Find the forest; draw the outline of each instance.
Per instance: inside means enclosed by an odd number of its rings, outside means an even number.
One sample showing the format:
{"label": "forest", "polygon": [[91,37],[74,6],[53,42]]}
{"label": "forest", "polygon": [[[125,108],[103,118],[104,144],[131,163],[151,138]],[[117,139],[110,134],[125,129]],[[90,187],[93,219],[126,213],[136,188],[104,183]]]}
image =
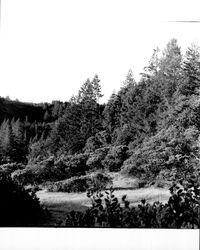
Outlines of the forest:
{"label": "forest", "polygon": [[[48,222],[51,218],[51,212],[48,207],[40,203],[37,193],[44,189],[49,193],[61,192],[66,193],[84,194],[91,201],[89,206],[85,209],[80,211],[73,209],[66,211],[64,219],[53,226],[76,227],[120,227],[143,228],[200,228],[200,210],[199,206],[200,198],[200,50],[198,46],[192,44],[183,54],[176,39],[171,39],[162,52],[159,48],[154,50],[151,59],[141,74],[140,80],[136,82],[130,69],[119,91],[112,94],[106,103],[101,102],[102,95],[100,78],[96,75],[86,80],[77,93],[66,102],[56,101],[38,104],[13,101],[7,98],[0,97],[0,192],[1,196],[0,217],[0,226],[49,226]],[[134,183],[131,191],[154,187],[169,190],[170,194],[166,202],[156,200],[149,203],[145,198],[132,205],[127,196],[125,186],[122,197],[115,197],[115,176]]]}

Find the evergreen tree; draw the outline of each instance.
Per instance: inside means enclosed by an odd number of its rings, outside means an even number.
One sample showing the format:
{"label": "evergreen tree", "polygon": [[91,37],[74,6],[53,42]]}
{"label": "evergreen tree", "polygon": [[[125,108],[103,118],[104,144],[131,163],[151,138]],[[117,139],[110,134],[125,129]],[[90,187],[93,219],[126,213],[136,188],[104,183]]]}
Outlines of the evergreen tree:
{"label": "evergreen tree", "polygon": [[170,103],[172,96],[176,90],[179,82],[182,81],[182,73],[181,69],[182,63],[182,57],[180,48],[177,43],[177,39],[172,39],[167,45],[166,49],[164,51],[163,56],[160,61],[159,68],[160,66],[159,75],[159,79],[162,85],[162,93]]}
{"label": "evergreen tree", "polygon": [[10,124],[9,120],[4,120],[2,124],[1,123],[0,134],[0,145],[2,161],[9,162],[12,154],[13,146],[13,135]]}
{"label": "evergreen tree", "polygon": [[102,110],[102,106],[97,102],[102,95],[101,92],[101,88],[99,84],[99,80],[96,75],[92,81],[88,79],[83,85],[79,91],[77,96],[72,97],[67,107],[66,107],[64,115],[56,122],[54,127],[51,133],[51,138],[48,142],[53,152],[58,152],[75,153],[80,151],[83,149],[88,138],[96,134],[102,127],[102,120],[101,116]]}
{"label": "evergreen tree", "polygon": [[25,139],[24,129],[23,125],[19,119],[17,121],[12,123],[12,131],[13,137],[12,160],[15,161],[20,162],[24,162],[26,158],[27,153],[27,143]]}
{"label": "evergreen tree", "polygon": [[113,93],[107,103],[103,112],[104,120],[104,127],[111,135],[115,129],[120,127],[120,115],[122,103],[120,96],[117,94]]}
{"label": "evergreen tree", "polygon": [[134,85],[133,86],[137,83],[136,82],[134,78],[133,73],[131,69],[130,68],[126,77],[126,79],[124,83],[124,87],[125,87],[132,85],[130,86]]}
{"label": "evergreen tree", "polygon": [[186,54],[184,59],[183,68],[184,72],[185,80],[180,83],[179,86],[179,92],[183,95],[188,96],[186,95],[200,94],[198,93],[200,86],[200,51],[199,47],[193,45],[187,49]]}
{"label": "evergreen tree", "polygon": [[96,74],[91,82],[90,79],[87,79],[87,80],[82,86],[79,91],[77,98],[77,102],[79,103],[88,102],[98,102],[101,97],[103,96],[101,92],[101,87],[99,83],[100,81],[97,75]]}

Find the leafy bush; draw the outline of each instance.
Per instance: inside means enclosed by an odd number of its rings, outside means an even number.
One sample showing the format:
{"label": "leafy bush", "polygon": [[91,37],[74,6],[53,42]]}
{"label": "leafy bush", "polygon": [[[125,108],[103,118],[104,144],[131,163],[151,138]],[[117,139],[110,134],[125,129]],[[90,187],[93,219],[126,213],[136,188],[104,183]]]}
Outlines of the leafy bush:
{"label": "leafy bush", "polygon": [[144,200],[136,207],[131,207],[125,196],[122,197],[122,205],[114,195],[112,189],[104,193],[98,192],[94,194],[89,192],[87,196],[91,198],[92,206],[85,212],[77,212],[73,211],[67,214],[66,220],[62,222],[64,226],[95,227],[120,227],[143,228],[200,228],[200,209],[199,205],[200,193],[200,185],[194,180],[183,187],[182,185],[174,185],[170,188],[171,196],[167,204],[163,204],[159,202],[154,202],[152,206]]}
{"label": "leafy bush", "polygon": [[122,146],[117,146],[110,148],[110,149],[108,153],[103,162],[103,165],[110,171],[116,172],[120,170],[123,163],[127,158],[128,156],[127,150],[128,152],[128,147],[124,146],[120,145]]}
{"label": "leafy bush", "polygon": [[64,157],[61,157],[57,159],[53,157],[50,157],[42,161],[35,163],[29,163],[26,167],[25,169],[19,170],[16,171],[12,173],[12,178],[16,181],[24,185],[31,184],[39,184],[51,181],[58,181],[75,176],[80,176],[84,174],[88,168],[86,165],[86,160],[87,162],[88,155],[84,154],[79,154],[72,156],[72,155]]}
{"label": "leafy bush", "polygon": [[43,160],[44,160],[50,156],[49,153],[48,149],[47,151],[48,144],[48,140],[45,140],[41,139],[39,140],[32,143],[31,142],[29,146],[29,150],[28,159],[29,163],[34,164],[42,161]]}
{"label": "leafy bush", "polygon": [[54,158],[52,157],[49,158],[36,164],[31,165],[27,165],[25,169],[14,171],[11,176],[14,180],[23,185],[32,184],[39,184],[48,181],[52,181],[64,179],[66,176],[66,174],[60,169],[56,166],[54,164]]}
{"label": "leafy bush", "polygon": [[73,177],[69,179],[62,181],[51,183],[47,186],[48,191],[57,192],[84,192],[88,190],[89,189],[94,191],[95,190],[102,190],[106,188],[109,183],[111,183],[111,179],[105,174],[101,173],[97,172],[99,173],[94,173],[89,175],[76,177]]}
{"label": "leafy bush", "polygon": [[87,184],[88,177],[86,176],[80,176],[78,177],[73,177],[69,179],[62,181],[51,183],[47,186],[47,190],[53,192],[82,192],[86,191],[89,187],[88,182]]}
{"label": "leafy bush", "polygon": [[90,170],[95,171],[93,170],[104,169],[103,160],[105,159],[107,152],[108,154],[109,148],[110,147],[103,147],[105,148],[100,148],[94,151],[94,153],[91,153],[87,161],[87,163],[86,163]]}
{"label": "leafy bush", "polygon": [[102,131],[95,134],[95,135],[88,138],[85,146],[85,151],[88,152],[92,152],[99,148],[106,147],[111,142],[111,138],[108,132],[104,131]]}
{"label": "leafy bush", "polygon": [[25,166],[23,164],[19,163],[6,163],[8,164],[4,164],[0,166],[0,172],[5,174],[8,175],[9,175],[15,171],[20,169],[24,169]]}
{"label": "leafy bush", "polygon": [[79,176],[84,175],[88,169],[88,167],[86,164],[87,161],[89,156],[88,154],[77,154],[75,155],[71,155],[64,157],[60,159],[59,158],[57,162],[54,163],[60,168],[60,166],[65,169],[65,173],[69,176],[67,177]]}
{"label": "leafy bush", "polygon": [[92,192],[101,190],[105,190],[106,189],[112,185],[112,178],[108,175],[104,173],[98,172],[91,174],[89,179],[88,182],[89,186],[89,190]]}
{"label": "leafy bush", "polygon": [[15,182],[9,177],[4,174],[0,174],[0,195],[1,199],[0,214],[0,226],[35,226],[39,224],[45,216],[45,212],[41,207],[38,200],[35,195],[35,193],[26,191],[23,187]]}

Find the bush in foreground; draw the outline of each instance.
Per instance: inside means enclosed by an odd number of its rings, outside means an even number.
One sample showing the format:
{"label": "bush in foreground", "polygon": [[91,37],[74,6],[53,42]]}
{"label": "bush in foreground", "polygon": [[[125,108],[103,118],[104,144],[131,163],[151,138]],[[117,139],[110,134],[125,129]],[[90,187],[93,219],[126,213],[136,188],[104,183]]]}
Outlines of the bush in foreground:
{"label": "bush in foreground", "polygon": [[0,212],[0,226],[10,226],[14,227],[23,226],[34,226],[39,225],[45,216],[45,212],[40,205],[39,200],[36,198],[35,193],[26,191],[23,187],[16,183],[9,177],[1,174],[0,177],[0,195],[1,199]]}
{"label": "bush in foreground", "polygon": [[113,190],[107,191],[103,194],[101,191],[94,194],[89,193],[88,195],[91,199],[92,203],[92,207],[85,212],[77,212],[73,211],[67,214],[66,220],[63,222],[63,226],[84,227],[116,227],[145,228],[200,228],[200,211],[199,207],[200,191],[200,187],[193,182],[193,185],[189,184],[184,187],[180,185],[175,185],[170,188],[171,196],[167,204],[163,204],[159,202],[154,202],[152,206],[144,200],[136,207],[131,207],[125,196],[122,197],[122,205],[113,194]]}

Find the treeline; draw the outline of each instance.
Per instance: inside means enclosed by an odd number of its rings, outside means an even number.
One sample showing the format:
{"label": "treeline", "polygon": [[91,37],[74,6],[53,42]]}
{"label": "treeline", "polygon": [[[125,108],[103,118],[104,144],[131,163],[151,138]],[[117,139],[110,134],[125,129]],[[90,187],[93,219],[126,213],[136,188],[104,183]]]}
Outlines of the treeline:
{"label": "treeline", "polygon": [[20,119],[22,121],[27,120],[30,122],[41,122],[45,121],[46,122],[55,121],[58,117],[62,115],[63,111],[67,105],[67,102],[64,103],[59,101],[52,101],[52,103],[51,104],[47,103],[33,104],[35,103],[24,103],[17,100],[14,101],[9,99],[9,97],[5,98],[0,97],[0,122],[7,119],[12,120],[14,117],[15,121],[16,119]]}
{"label": "treeline", "polygon": [[[62,161],[66,156],[87,158],[87,166],[94,169],[99,168],[111,171],[119,171],[152,182],[156,180],[175,180],[179,178],[185,178],[195,171],[199,172],[199,147],[200,113],[199,93],[200,87],[200,56],[199,49],[195,46],[190,46],[183,56],[176,40],[172,39],[167,45],[164,51],[155,50],[149,63],[142,74],[139,82],[135,81],[131,69],[118,93],[113,93],[106,104],[100,104],[99,101],[102,96],[100,82],[97,74],[92,80],[88,79],[80,89],[77,95],[72,97],[68,103],[58,102],[36,106],[32,104],[32,109],[40,109],[37,120],[33,121],[27,114],[18,120],[3,120],[0,131],[1,161],[6,164],[5,156],[8,155],[7,162],[19,162],[23,161],[30,166],[36,164],[40,166],[40,162],[48,161],[48,158],[53,156],[56,162]],[[21,151],[17,151],[19,147]],[[42,114],[42,121],[40,115]]]}
{"label": "treeline", "polygon": [[50,104],[46,103],[42,104],[30,104],[22,103],[18,101],[12,101],[4,98],[0,98],[0,111],[1,115],[0,117],[1,121],[0,130],[0,163],[17,162],[26,163],[29,150],[29,146],[40,139],[44,140],[48,136],[52,126],[55,121],[63,114],[65,109],[68,104],[67,102],[65,103],[59,101],[55,101]]}

